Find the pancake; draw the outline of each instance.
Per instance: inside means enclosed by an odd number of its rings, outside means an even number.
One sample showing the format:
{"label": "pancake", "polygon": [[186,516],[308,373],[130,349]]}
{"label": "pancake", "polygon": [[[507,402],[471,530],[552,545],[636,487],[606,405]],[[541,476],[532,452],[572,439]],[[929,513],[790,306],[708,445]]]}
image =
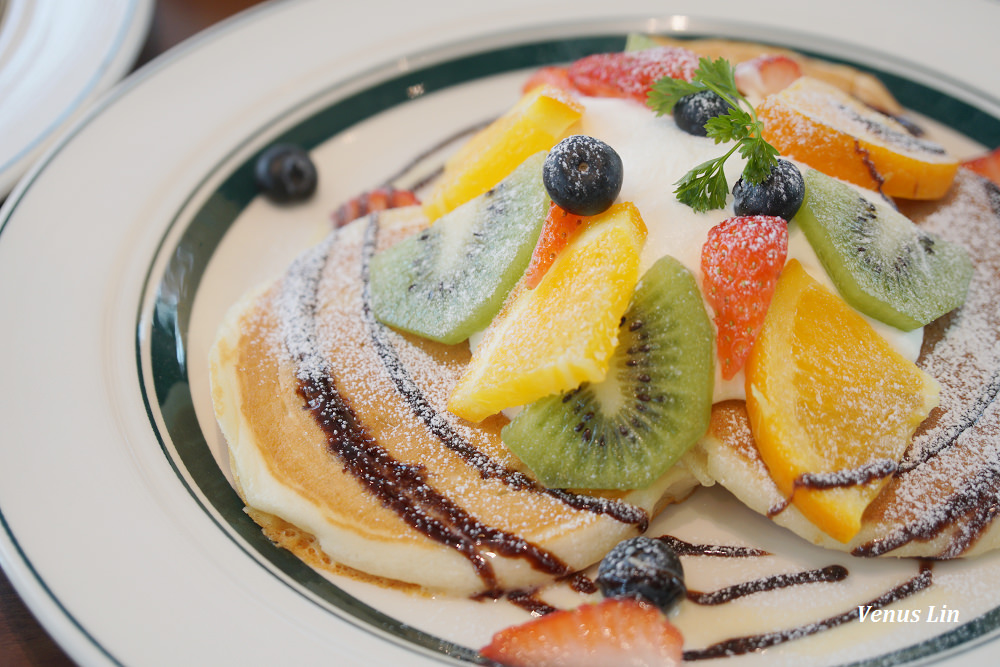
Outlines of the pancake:
{"label": "pancake", "polygon": [[664,505],[685,497],[697,483],[684,466],[676,466],[645,491],[592,494],[545,489],[533,481],[522,464],[500,442],[500,429],[507,419],[498,415],[473,426],[444,410],[448,395],[470,356],[467,345],[447,346],[397,333],[376,322],[369,310],[367,284],[368,261],[375,251],[427,225],[418,206],[371,214],[336,231],[298,259],[278,282],[248,295],[230,310],[210,354],[212,394],[218,421],[229,444],[232,469],[240,496],[271,537],[316,567],[333,568],[338,564],[376,576],[454,595],[493,595],[531,588],[594,564],[620,540],[638,534]]}
{"label": "pancake", "polygon": [[899,556],[943,559],[975,555],[1000,547],[1000,529],[993,520],[1000,501],[1000,408],[995,400],[1000,386],[1000,311],[995,304],[1000,281],[1000,189],[989,181],[962,169],[947,196],[938,202],[902,203],[901,210],[922,227],[967,248],[976,267],[965,305],[927,326],[917,364],[941,383],[940,404],[921,425],[891,481],[866,509],[859,534],[847,544],[832,539],[807,520],[778,492],[754,444],[743,400],[715,404],[709,433],[688,456],[687,463],[704,484],[719,483],[746,505],[815,544],[861,556]]}

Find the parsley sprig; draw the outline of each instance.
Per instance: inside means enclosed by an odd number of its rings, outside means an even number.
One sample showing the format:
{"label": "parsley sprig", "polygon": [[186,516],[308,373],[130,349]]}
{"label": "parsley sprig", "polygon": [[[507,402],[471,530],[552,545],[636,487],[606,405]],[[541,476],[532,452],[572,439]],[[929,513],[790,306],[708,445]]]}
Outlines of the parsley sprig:
{"label": "parsley sprig", "polygon": [[729,188],[723,168],[725,161],[737,151],[747,160],[742,176],[746,182],[755,185],[766,179],[777,160],[778,151],[761,137],[762,125],[753,107],[737,89],[733,66],[723,58],[712,60],[702,57],[691,82],[665,77],[653,84],[647,99],[647,105],[660,115],[671,113],[678,100],[687,95],[708,89],[717,94],[731,106],[728,113],[712,118],[705,124],[707,135],[717,143],[735,142],[723,156],[698,164],[676,183],[675,193],[679,201],[698,211],[724,208]]}

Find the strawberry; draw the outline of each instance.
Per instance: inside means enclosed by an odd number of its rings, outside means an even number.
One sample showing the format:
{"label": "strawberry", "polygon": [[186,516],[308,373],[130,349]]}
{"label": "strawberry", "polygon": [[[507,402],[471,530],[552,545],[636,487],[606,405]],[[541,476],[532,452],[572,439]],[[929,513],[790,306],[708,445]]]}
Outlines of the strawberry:
{"label": "strawberry", "polygon": [[556,611],[523,624],[499,631],[481,652],[484,657],[511,667],[604,667],[622,665],[668,667],[679,665],[682,660],[682,636],[658,608],[629,598],[610,598],[596,604],[587,604],[572,610]]}
{"label": "strawberry", "polygon": [[652,84],[663,77],[680,78],[690,82],[698,65],[698,56],[691,51],[680,47],[663,46],[644,50],[597,54],[585,57],[568,66],[567,74],[574,87],[585,95],[604,97],[619,97],[630,98],[645,102],[648,91]]}
{"label": "strawberry", "polygon": [[543,85],[547,85],[562,90],[575,92],[575,89],[569,77],[567,68],[560,66],[547,66],[539,69],[532,74],[522,87],[522,92],[526,94],[536,87]]}
{"label": "strawberry", "polygon": [[741,216],[725,220],[712,228],[702,249],[701,264],[706,299],[714,310],[717,329],[717,350],[722,366],[722,377],[729,380],[743,367],[762,325],[787,255],[788,236],[787,223],[784,219],[773,216]]}
{"label": "strawberry", "polygon": [[408,190],[398,190],[390,186],[376,188],[353,198],[338,208],[331,216],[335,227],[343,226],[355,219],[362,217],[372,212],[399,207],[420,204],[419,200],[414,193]]}
{"label": "strawberry", "polygon": [[962,166],[971,170],[981,175],[990,180],[995,184],[1000,185],[1000,146],[992,151],[981,156],[963,162]]}
{"label": "strawberry", "polygon": [[734,77],[738,90],[748,97],[762,98],[770,94],[778,92],[788,86],[802,75],[802,70],[798,62],[787,56],[778,54],[765,54],[749,60],[738,63],[734,69]]}
{"label": "strawberry", "polygon": [[589,218],[569,213],[554,203],[550,203],[550,208],[528,267],[525,273],[525,286],[529,289],[534,289],[539,283],[557,256],[568,244]]}

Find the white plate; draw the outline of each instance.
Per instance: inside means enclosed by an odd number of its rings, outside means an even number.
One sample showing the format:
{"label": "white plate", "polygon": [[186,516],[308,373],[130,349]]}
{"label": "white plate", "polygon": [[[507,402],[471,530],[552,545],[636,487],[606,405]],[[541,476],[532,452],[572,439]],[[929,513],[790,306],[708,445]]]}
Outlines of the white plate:
{"label": "white plate", "polygon": [[[3,314],[0,393],[0,559],[18,591],[68,653],[83,664],[438,664],[470,658],[488,629],[516,611],[468,601],[416,600],[348,581],[334,585],[268,544],[242,514],[226,478],[223,449],[207,402],[204,357],[220,312],[246,287],[277,272],[295,252],[323,232],[333,206],[386,177],[433,141],[511,104],[521,68],[576,55],[577,49],[616,44],[631,29],[726,34],[773,41],[869,64],[889,74],[917,104],[924,95],[962,113],[961,127],[986,144],[1000,144],[1000,81],[991,34],[1000,16],[1000,4],[973,0],[949,3],[949,27],[940,24],[937,2],[873,3],[848,0],[829,8],[767,1],[675,2],[668,11],[657,2],[590,3],[552,4],[520,0],[499,11],[473,3],[425,2],[415,14],[412,3],[352,3],[350,10],[317,0],[266,5],[214,30],[146,69],[100,101],[17,187],[0,212],[0,310]],[[961,582],[981,582],[963,599],[946,598],[968,612],[940,641],[922,641],[938,629],[927,626],[866,640],[865,657],[890,651],[889,663],[928,659],[984,665],[991,645],[954,657],[993,637],[998,621],[997,558],[974,562]],[[278,211],[251,197],[246,173],[253,154],[282,134],[315,148],[322,170],[321,190],[309,205]],[[677,524],[705,525],[723,500],[708,493],[670,516]],[[718,531],[773,530],[765,520],[738,525],[722,521]]]}
{"label": "white plate", "polygon": [[133,64],[146,37],[152,16],[153,0],[114,0],[66,2],[55,0],[0,0],[0,101],[0,197],[6,195],[28,168],[89,105],[124,76]]}

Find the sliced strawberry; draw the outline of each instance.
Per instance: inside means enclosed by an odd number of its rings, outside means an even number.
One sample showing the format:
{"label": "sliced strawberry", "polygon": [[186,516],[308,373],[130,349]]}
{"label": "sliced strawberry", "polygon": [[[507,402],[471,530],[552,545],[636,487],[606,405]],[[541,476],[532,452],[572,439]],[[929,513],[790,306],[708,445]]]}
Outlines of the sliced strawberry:
{"label": "sliced strawberry", "polygon": [[372,212],[419,204],[419,200],[414,193],[408,190],[400,190],[388,186],[374,189],[353,198],[338,208],[331,216],[335,227],[343,226],[355,219],[362,217]]}
{"label": "sliced strawberry", "polygon": [[670,77],[691,81],[698,66],[698,56],[693,52],[680,47],[662,46],[644,50],[597,54],[580,59],[568,67],[567,74],[574,87],[585,95],[607,97],[622,97],[635,99],[644,102],[651,85],[661,78]]}
{"label": "sliced strawberry", "polygon": [[570,91],[576,91],[569,77],[567,68],[560,66],[547,66],[539,69],[527,80],[522,89],[524,94],[537,87],[543,85],[548,85],[561,90]]}
{"label": "sliced strawberry", "polygon": [[735,82],[739,91],[748,97],[762,98],[770,94],[779,92],[803,75],[799,63],[785,55],[771,54],[765,54],[749,60],[738,63],[734,69]]}
{"label": "sliced strawberry", "polygon": [[962,163],[963,166],[981,175],[990,180],[995,184],[1000,185],[1000,146],[992,151],[976,158],[968,160]]}
{"label": "sliced strawberry", "polygon": [[701,264],[706,299],[714,311],[717,330],[717,350],[722,366],[723,379],[731,379],[744,365],[763,323],[777,280],[786,260],[788,240],[787,222],[782,218],[771,216],[742,216],[728,219],[713,227],[702,249]]}
{"label": "sliced strawberry", "polygon": [[658,608],[632,599],[610,598],[596,604],[584,605],[572,610],[556,611],[521,625],[510,627],[494,635],[492,642],[480,651],[484,657],[511,667],[605,667],[621,665],[669,667],[681,664],[683,637]]}
{"label": "sliced strawberry", "polygon": [[529,289],[534,289],[539,283],[560,252],[564,249],[589,218],[569,213],[554,203],[550,203],[550,208],[528,267],[525,273],[525,286]]}

